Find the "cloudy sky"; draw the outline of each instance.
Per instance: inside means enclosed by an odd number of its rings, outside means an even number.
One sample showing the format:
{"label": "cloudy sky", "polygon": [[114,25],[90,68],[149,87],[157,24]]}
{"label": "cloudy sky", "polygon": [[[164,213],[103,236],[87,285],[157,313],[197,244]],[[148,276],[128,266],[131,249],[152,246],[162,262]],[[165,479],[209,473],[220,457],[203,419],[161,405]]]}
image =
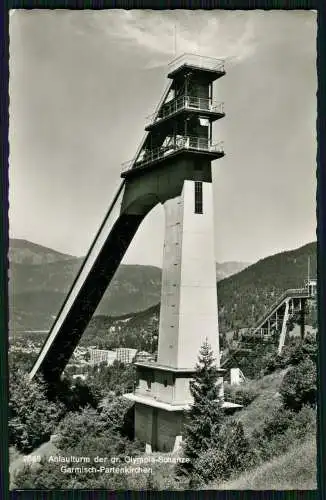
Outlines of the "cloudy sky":
{"label": "cloudy sky", "polygon": [[[124,11],[14,10],[10,19],[10,236],[29,240],[73,255],[84,256],[120,182],[121,163],[133,157],[144,132],[144,120],[155,108],[167,83],[167,64],[177,55],[187,52],[226,59],[227,75],[216,83],[215,98],[225,103],[226,116],[215,128],[215,138],[224,141],[226,157],[213,163],[216,257],[218,262],[234,260],[253,262],[270,254],[300,246],[316,239],[315,201],[316,179],[316,13],[308,11]],[[144,221],[123,262],[161,265],[164,221],[162,206],[155,208]]]}

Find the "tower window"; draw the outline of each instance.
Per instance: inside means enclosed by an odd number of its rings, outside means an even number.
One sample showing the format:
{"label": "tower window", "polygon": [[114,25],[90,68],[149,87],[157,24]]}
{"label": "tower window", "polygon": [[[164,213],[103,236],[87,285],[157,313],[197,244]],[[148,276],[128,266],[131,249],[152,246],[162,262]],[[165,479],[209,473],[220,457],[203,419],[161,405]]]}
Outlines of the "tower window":
{"label": "tower window", "polygon": [[202,214],[203,212],[203,199],[202,182],[199,182],[195,181],[195,187],[194,185],[195,191],[195,214]]}

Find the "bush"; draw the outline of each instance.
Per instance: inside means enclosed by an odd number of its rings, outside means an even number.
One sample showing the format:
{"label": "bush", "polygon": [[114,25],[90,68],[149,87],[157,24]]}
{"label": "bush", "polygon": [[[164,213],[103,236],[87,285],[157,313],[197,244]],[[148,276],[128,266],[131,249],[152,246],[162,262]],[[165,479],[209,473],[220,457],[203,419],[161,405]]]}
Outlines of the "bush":
{"label": "bush", "polygon": [[316,411],[309,406],[305,406],[298,412],[289,409],[281,408],[276,410],[267,418],[261,431],[255,431],[251,437],[250,444],[252,464],[257,465],[264,461],[268,460],[287,451],[290,446],[295,442],[299,442],[306,439],[307,435],[315,435],[316,431]]}
{"label": "bush", "polygon": [[267,440],[271,440],[275,435],[283,434],[293,422],[294,416],[293,412],[291,410],[280,407],[282,408],[277,408],[266,418],[265,423],[263,427],[263,432],[264,436]]}
{"label": "bush", "polygon": [[204,484],[217,478],[219,479],[224,477],[224,473],[225,465],[227,462],[227,457],[224,450],[216,448],[210,448],[201,454],[201,456],[196,459],[193,464],[193,469],[191,477],[190,486],[192,488],[197,488]]}
{"label": "bush", "polygon": [[238,366],[247,378],[254,379],[259,378],[265,371],[269,359],[274,360],[276,347],[273,343],[261,342],[256,341],[250,345],[250,350],[248,350],[248,344],[246,349],[244,343],[242,343],[244,350],[230,350],[230,354],[234,359],[234,366]]}
{"label": "bush", "polygon": [[236,471],[242,471],[247,464],[250,458],[250,447],[248,439],[245,436],[242,424],[231,419],[223,425],[219,434],[218,445],[210,448],[203,453],[194,461],[193,468],[193,472],[191,478],[191,486],[197,487],[214,479],[224,480],[228,478]]}
{"label": "bush", "polygon": [[107,433],[126,436],[131,431],[127,427],[126,419],[132,403],[122,398],[113,396],[107,400],[105,406],[96,410],[88,406],[79,412],[69,412],[61,421],[58,427],[58,432],[60,436],[58,443],[58,447],[64,449],[76,446],[81,442],[84,437],[91,436],[95,438],[106,435]]}
{"label": "bush", "polygon": [[59,449],[64,450],[77,445],[83,437],[92,435],[94,438],[100,435],[107,428],[105,422],[100,419],[97,411],[92,408],[88,407],[79,412],[71,412],[67,413],[60,423],[57,430],[59,437],[57,445]]}
{"label": "bush", "polygon": [[316,404],[317,382],[317,372],[315,363],[309,358],[291,368],[290,368],[284,377],[280,388],[280,392],[285,407],[296,411],[301,409],[303,405],[309,405],[313,406]]}
{"label": "bush", "polygon": [[[87,408],[79,413],[71,413],[64,418],[59,427],[60,435],[58,446],[61,453],[65,456],[86,457],[90,459],[86,466],[96,465],[94,461],[95,456],[107,457],[107,462],[100,465],[111,466],[110,457],[117,457],[123,465],[124,456],[134,456],[140,454],[140,444],[136,441],[131,441],[121,436],[117,430],[118,427],[111,428],[112,420],[107,421],[104,415],[100,415],[95,409]],[[130,478],[128,474],[108,474],[97,472],[81,474],[77,472],[69,472],[65,473],[61,472],[62,463],[49,462],[43,459],[37,469],[33,467],[26,467],[15,476],[13,481],[15,488],[62,489],[76,488],[87,489],[101,488],[108,489],[129,489],[129,482]],[[72,467],[84,465],[79,463],[63,464]]]}
{"label": "bush", "polygon": [[131,439],[133,438],[133,427],[134,423],[133,412],[133,403],[122,397],[111,396],[107,398],[105,405],[101,409],[100,416],[101,420],[106,422],[107,427],[112,431],[110,432],[116,432],[121,434],[126,435]]}
{"label": "bush", "polygon": [[102,395],[98,388],[90,383],[84,384],[86,383],[78,379],[75,381],[66,374],[64,378],[49,386],[48,391],[48,395],[50,399],[59,402],[63,404],[68,412],[77,411],[88,406],[95,408],[97,408],[99,402],[102,397]]}
{"label": "bush", "polygon": [[234,386],[228,384],[224,384],[224,396],[226,401],[232,401],[243,406],[247,406],[258,396],[258,392],[252,388],[245,386]]}
{"label": "bush", "polygon": [[293,420],[291,424],[287,429],[284,434],[285,436],[285,440],[289,442],[289,444],[296,440],[301,440],[306,438],[307,434],[316,435],[316,429],[317,425],[316,418],[316,410],[310,406],[307,405],[302,407],[300,411],[294,414]]}
{"label": "bush", "polygon": [[224,465],[222,471],[225,477],[229,477],[233,471],[243,471],[249,451],[249,442],[245,435],[242,423],[238,421],[230,420],[222,427],[220,434],[220,445],[223,450],[226,461],[220,466]]}
{"label": "bush", "polygon": [[49,439],[59,420],[62,416],[64,412],[64,406],[50,401],[46,398],[46,385],[41,379],[30,381],[27,375],[19,371],[11,375],[9,390],[9,443],[15,445],[21,452],[29,452],[41,444]]}
{"label": "bush", "polygon": [[268,374],[278,369],[283,369],[289,366],[294,366],[298,365],[309,358],[314,363],[316,363],[317,357],[317,344],[315,336],[311,335],[307,335],[303,340],[297,338],[293,338],[284,346],[281,354],[275,356],[275,354],[265,356],[265,364],[264,373]]}
{"label": "bush", "polygon": [[[96,488],[111,489],[128,489],[128,477],[122,474],[107,474],[91,473],[79,474],[74,472],[70,473],[64,473],[60,470],[62,466],[73,467],[80,466],[83,464],[68,464],[54,463],[42,460],[38,467],[26,466],[15,474],[13,480],[13,489],[73,489],[77,488],[84,489],[92,489]],[[87,456],[87,452],[83,451],[83,456]],[[74,455],[76,450],[72,450]]]}
{"label": "bush", "polygon": [[218,443],[219,432],[222,424],[225,419],[220,396],[219,376],[212,350],[206,339],[201,348],[196,366],[196,371],[193,378],[190,383],[190,391],[193,397],[194,401],[190,408],[186,413],[186,422],[184,426],[184,454],[186,458],[189,458],[189,462],[180,464],[179,470],[191,474],[196,460],[215,443]]}

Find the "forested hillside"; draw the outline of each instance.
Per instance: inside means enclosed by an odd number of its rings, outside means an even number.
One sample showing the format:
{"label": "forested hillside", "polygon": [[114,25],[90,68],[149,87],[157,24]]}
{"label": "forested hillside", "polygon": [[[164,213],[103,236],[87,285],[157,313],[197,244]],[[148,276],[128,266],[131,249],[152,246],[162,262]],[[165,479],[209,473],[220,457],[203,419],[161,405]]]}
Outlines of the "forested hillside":
{"label": "forested hillside", "polygon": [[310,276],[316,277],[316,243],[312,242],[295,250],[279,253],[261,260],[229,278],[218,282],[218,295],[220,324],[222,329],[226,330],[250,326],[262,316],[267,308],[273,303],[282,292],[289,288],[298,288],[302,287],[307,276],[308,270],[308,261],[310,257]]}
{"label": "forested hillside", "polygon": [[[84,258],[73,257],[25,240],[11,239],[9,249],[9,284],[10,330],[17,332],[27,330],[49,330],[83,262]],[[145,310],[160,302],[161,286],[161,269],[155,266],[133,265],[121,265],[98,307],[96,315],[116,316]],[[237,262],[216,263],[217,280],[222,279],[246,267],[249,263]]]}

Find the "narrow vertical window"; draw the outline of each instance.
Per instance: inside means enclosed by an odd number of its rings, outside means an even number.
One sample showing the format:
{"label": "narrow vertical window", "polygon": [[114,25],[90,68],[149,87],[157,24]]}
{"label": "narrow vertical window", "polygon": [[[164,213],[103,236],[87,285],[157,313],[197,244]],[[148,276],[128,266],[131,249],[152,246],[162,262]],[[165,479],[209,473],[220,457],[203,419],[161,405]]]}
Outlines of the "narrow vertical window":
{"label": "narrow vertical window", "polygon": [[203,199],[202,182],[199,182],[195,181],[195,214],[202,214],[203,212]]}

